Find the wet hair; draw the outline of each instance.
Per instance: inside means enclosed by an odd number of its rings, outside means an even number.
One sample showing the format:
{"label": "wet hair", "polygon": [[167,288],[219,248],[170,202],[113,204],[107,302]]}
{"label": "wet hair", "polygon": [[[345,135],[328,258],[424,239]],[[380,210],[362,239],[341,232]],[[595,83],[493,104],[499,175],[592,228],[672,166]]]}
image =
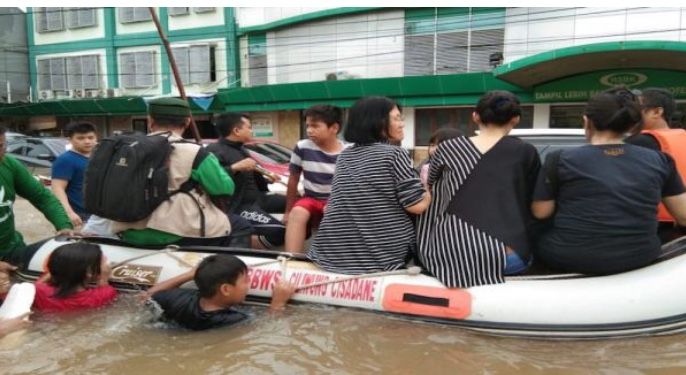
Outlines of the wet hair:
{"label": "wet hair", "polygon": [[215,118],[215,127],[219,136],[223,138],[228,136],[232,133],[233,129],[237,128],[241,126],[243,122],[243,118],[250,120],[250,117],[246,114],[234,112],[228,112],[220,115]]}
{"label": "wet hair", "polygon": [[96,129],[95,125],[90,122],[80,121],[78,122],[72,122],[66,125],[65,128],[66,135],[70,138],[76,134],[96,133]]}
{"label": "wet hair", "polygon": [[672,93],[666,89],[658,88],[648,88],[641,90],[642,106],[645,109],[663,108],[662,118],[668,123],[670,122],[675,111],[676,105]]}
{"label": "wet hair", "polygon": [[0,126],[0,135],[4,135],[7,131],[7,128],[5,126],[1,125]]}
{"label": "wet hair", "polygon": [[310,117],[316,121],[323,121],[329,128],[335,124],[339,124],[339,133],[342,125],[342,110],[338,107],[330,105],[315,105],[308,108],[304,113],[305,117]]}
{"label": "wet hair", "polygon": [[431,136],[429,140],[429,144],[437,145],[446,140],[458,137],[464,135],[459,129],[448,127],[444,127],[435,131]]}
{"label": "wet hair", "polygon": [[375,97],[367,97],[357,100],[349,110],[347,125],[344,135],[346,141],[358,144],[369,144],[388,140],[389,114],[396,106],[400,109],[396,102],[389,98],[377,96]]}
{"label": "wet hair", "polygon": [[479,116],[483,125],[492,124],[498,126],[503,126],[510,122],[514,117],[521,116],[520,100],[513,94],[507,91],[497,90],[487,92],[481,97],[477,103],[475,110]]}
{"label": "wet hair", "polygon": [[216,254],[204,258],[199,265],[194,276],[194,280],[198,288],[200,296],[204,298],[209,298],[215,295],[221,285],[226,283],[234,285],[239,277],[243,275],[247,272],[247,267],[244,262],[235,256],[222,254]]}
{"label": "wet hair", "polygon": [[625,133],[637,125],[641,120],[641,113],[637,98],[632,92],[624,88],[616,88],[601,92],[590,99],[585,110],[585,114],[592,123],[595,129],[601,131],[612,131],[616,133]]}
{"label": "wet hair", "polygon": [[176,128],[182,128],[184,127],[189,116],[162,115],[156,115],[150,114],[150,116],[155,123],[157,125],[165,127]]}
{"label": "wet hair", "polygon": [[60,246],[55,249],[50,256],[48,262],[47,267],[50,274],[49,284],[56,288],[54,298],[65,298],[77,292],[79,288],[83,287],[89,282],[88,278],[98,276],[101,271],[102,250],[99,245],[83,242],[77,242]]}

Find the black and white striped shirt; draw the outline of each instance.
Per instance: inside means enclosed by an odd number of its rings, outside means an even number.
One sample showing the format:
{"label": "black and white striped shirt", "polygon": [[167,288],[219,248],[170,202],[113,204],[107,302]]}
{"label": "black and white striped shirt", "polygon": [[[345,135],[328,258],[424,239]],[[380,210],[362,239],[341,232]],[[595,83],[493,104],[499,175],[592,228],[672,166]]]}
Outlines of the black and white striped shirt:
{"label": "black and white striped shirt", "polygon": [[409,250],[415,246],[416,237],[412,221],[404,209],[417,203],[423,198],[424,190],[409,156],[402,148],[383,143],[376,143],[368,145],[355,145],[343,151],[338,158],[333,183],[332,191],[325,214],[308,254],[311,259],[323,268],[329,271],[348,274],[358,274],[403,268]]}

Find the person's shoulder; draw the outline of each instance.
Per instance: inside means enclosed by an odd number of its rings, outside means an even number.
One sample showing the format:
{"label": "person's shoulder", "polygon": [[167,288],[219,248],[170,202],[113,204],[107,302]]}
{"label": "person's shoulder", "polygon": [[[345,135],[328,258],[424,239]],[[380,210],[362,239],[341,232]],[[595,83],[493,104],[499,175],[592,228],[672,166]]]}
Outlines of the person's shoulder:
{"label": "person's shoulder", "polygon": [[321,149],[312,140],[308,139],[302,139],[296,143],[296,148],[301,149],[307,149],[316,150],[320,151]]}
{"label": "person's shoulder", "polygon": [[625,143],[651,149],[658,151],[662,149],[657,139],[652,135],[648,133],[640,133],[631,136],[625,139]]}

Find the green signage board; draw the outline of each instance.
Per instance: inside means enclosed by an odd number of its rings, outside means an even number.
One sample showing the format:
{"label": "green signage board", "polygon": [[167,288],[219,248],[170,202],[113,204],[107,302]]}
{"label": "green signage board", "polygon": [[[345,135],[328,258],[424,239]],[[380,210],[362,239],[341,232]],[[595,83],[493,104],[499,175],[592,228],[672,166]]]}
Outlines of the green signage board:
{"label": "green signage board", "polygon": [[534,102],[583,102],[599,92],[614,87],[623,85],[631,89],[639,89],[649,87],[660,87],[670,90],[677,99],[686,98],[686,72],[644,69],[624,69],[620,70],[609,70],[573,76],[539,85],[534,88]]}

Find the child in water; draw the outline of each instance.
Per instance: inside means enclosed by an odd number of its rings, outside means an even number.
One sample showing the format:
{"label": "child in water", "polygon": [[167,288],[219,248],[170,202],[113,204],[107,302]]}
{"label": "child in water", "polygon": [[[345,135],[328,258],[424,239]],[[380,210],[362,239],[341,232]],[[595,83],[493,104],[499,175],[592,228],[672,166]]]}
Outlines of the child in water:
{"label": "child in water", "polygon": [[[116,290],[108,284],[110,269],[106,258],[98,245],[82,242],[77,242],[63,245],[55,249],[48,260],[47,267],[49,273],[45,279],[35,282],[36,294],[33,307],[37,310],[44,312],[60,312],[102,307],[112,302],[117,294]],[[92,283],[96,283],[95,287],[90,287]]]}
{"label": "child in water", "polygon": [[[232,255],[219,254],[209,256],[202,260],[197,267],[185,273],[151,287],[142,297],[154,300],[162,308],[165,320],[173,321],[186,328],[194,330],[202,330],[235,324],[246,319],[247,315],[233,308],[244,301],[249,289],[248,268],[243,261]],[[274,287],[270,310],[274,311],[283,309],[291,295],[295,292],[295,286],[285,282],[278,282]],[[192,289],[178,288],[183,284],[192,280],[197,284],[197,290]]]}

